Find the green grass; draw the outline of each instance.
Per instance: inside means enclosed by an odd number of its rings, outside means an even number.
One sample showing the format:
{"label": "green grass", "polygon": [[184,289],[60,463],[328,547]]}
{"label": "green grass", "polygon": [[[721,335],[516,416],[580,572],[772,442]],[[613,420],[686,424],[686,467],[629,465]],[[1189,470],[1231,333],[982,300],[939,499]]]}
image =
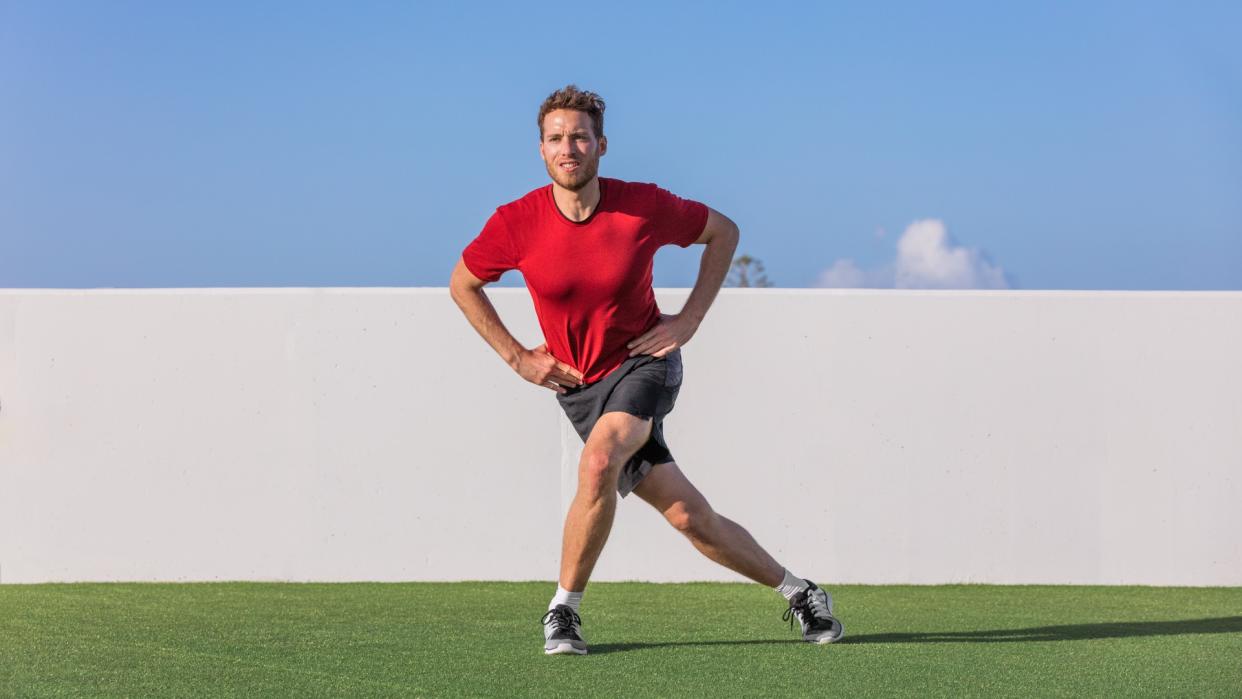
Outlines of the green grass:
{"label": "green grass", "polygon": [[586,656],[543,656],[540,621],[554,583],[482,583],[331,584],[229,583],[183,584],[64,584],[0,586],[0,696],[651,696],[684,697],[850,695],[1017,696],[1242,696],[1242,588],[1180,588],[1037,586],[829,586],[848,634],[842,643],[820,646],[802,643],[780,618],[786,603],[773,591],[757,585],[700,583],[688,584],[592,583],[581,610],[591,653]]}

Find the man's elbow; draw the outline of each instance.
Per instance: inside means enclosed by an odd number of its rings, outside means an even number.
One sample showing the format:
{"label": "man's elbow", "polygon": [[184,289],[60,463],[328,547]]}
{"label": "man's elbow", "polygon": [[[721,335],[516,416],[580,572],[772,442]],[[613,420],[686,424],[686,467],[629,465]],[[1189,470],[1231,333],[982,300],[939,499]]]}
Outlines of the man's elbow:
{"label": "man's elbow", "polygon": [[449,288],[451,296],[455,299],[460,298],[467,294],[475,293],[481,289],[487,282],[477,278],[471,273],[462,260],[458,260],[457,264],[452,272],[449,283]]}
{"label": "man's elbow", "polygon": [[712,242],[718,241],[719,245],[735,248],[738,246],[740,239],[740,228],[732,220],[725,218],[723,224],[714,234],[712,238]]}

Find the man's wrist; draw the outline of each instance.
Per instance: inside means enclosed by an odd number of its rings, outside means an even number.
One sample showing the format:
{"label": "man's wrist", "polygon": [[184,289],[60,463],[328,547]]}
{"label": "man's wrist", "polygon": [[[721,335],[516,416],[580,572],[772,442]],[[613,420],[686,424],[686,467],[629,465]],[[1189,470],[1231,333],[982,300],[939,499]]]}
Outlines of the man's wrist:
{"label": "man's wrist", "polygon": [[695,328],[699,326],[705,317],[705,313],[696,309],[691,308],[691,309],[684,308],[679,314],[679,317],[688,322]]}
{"label": "man's wrist", "polygon": [[525,350],[519,346],[515,346],[502,353],[502,357],[507,364],[515,371],[517,371],[519,367],[522,354]]}

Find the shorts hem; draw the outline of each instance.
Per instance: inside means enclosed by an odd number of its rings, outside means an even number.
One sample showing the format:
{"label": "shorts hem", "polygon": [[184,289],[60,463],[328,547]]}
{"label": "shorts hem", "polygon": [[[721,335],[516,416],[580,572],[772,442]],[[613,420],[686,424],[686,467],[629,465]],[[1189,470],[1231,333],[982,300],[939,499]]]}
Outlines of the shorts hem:
{"label": "shorts hem", "polygon": [[611,409],[601,414],[600,417],[610,413],[622,413],[643,419],[650,419],[654,420],[657,416],[653,414],[647,414],[631,410],[622,409],[618,408],[619,409]]}

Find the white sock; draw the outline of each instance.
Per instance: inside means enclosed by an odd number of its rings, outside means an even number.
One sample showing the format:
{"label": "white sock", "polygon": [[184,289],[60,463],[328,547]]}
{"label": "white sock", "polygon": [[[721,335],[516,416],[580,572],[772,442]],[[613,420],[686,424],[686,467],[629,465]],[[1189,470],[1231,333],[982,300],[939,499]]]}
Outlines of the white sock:
{"label": "white sock", "polygon": [[788,569],[785,569],[784,579],[779,585],[774,588],[779,592],[788,600],[800,591],[810,588],[806,580],[793,575]]}
{"label": "white sock", "polygon": [[576,592],[569,591],[563,588],[558,584],[557,591],[550,603],[547,609],[552,609],[561,604],[568,605],[577,613],[583,597],[584,591]]}

